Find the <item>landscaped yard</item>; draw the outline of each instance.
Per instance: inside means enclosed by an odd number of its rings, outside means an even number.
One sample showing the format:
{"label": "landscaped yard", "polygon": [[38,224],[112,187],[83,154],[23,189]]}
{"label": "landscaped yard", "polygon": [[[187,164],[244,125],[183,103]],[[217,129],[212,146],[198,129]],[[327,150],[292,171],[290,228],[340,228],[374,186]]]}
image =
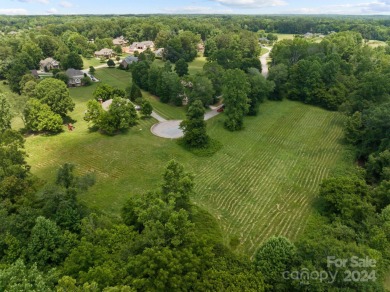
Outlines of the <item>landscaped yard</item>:
{"label": "landscaped yard", "polygon": [[99,58],[91,57],[93,58],[86,58],[82,57],[83,62],[84,66],[83,65],[84,69],[88,69],[91,66],[95,67],[101,65],[105,63],[106,62],[101,62]]}
{"label": "landscaped yard", "polygon": [[283,34],[277,33],[274,35],[277,35],[278,39],[278,41],[284,40],[287,39],[291,39],[291,41],[294,37],[294,34]]}
{"label": "landscaped yard", "polygon": [[[189,74],[194,75],[194,74],[202,72],[204,64],[206,63],[206,57],[197,57],[195,60],[189,63],[188,62],[189,68]],[[158,66],[161,67],[165,66],[163,61],[159,59],[155,59],[154,63]]]}
{"label": "landscaped yard", "polygon": [[[232,236],[238,236],[242,243],[237,249],[252,256],[259,244],[272,235],[284,235],[294,240],[301,234],[311,210],[311,204],[316,196],[319,183],[343,159],[343,148],[339,143],[342,136],[342,115],[292,101],[276,102],[267,102],[261,106],[259,117],[246,118],[244,131],[238,132],[227,132],[223,127],[223,114],[207,122],[208,130],[211,136],[223,144],[223,148],[212,157],[197,157],[181,148],[174,140],[158,138],[150,134],[150,127],[157,121],[153,119],[141,120],[139,124],[126,133],[111,137],[89,131],[87,123],[83,119],[86,103],[91,97],[96,84],[90,87],[71,89],[71,94],[76,103],[76,108],[71,116],[76,120],[74,132],[67,131],[55,136],[32,136],[27,138],[26,147],[33,173],[41,177],[54,179],[56,169],[65,162],[75,163],[80,173],[95,172],[97,176],[97,184],[79,198],[92,208],[96,208],[117,217],[124,202],[132,195],[145,192],[159,187],[164,168],[169,160],[176,159],[195,175],[196,193],[192,199],[194,203],[214,216],[222,229],[223,239],[227,243]],[[115,69],[106,69],[97,70],[97,77],[104,82],[123,88],[130,82],[130,73]],[[221,234],[213,224],[214,220],[203,212],[198,214],[198,225],[217,238]],[[153,103],[159,112],[168,117],[183,117],[185,110],[160,103],[155,99]],[[153,100],[153,96],[145,95],[148,99]]]}

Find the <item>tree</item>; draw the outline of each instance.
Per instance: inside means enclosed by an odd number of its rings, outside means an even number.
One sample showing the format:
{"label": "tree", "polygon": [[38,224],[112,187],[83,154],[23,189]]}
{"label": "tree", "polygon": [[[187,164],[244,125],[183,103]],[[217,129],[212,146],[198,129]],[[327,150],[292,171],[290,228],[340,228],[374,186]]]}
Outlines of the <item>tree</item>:
{"label": "tree", "polygon": [[55,223],[50,220],[40,216],[36,219],[36,223],[32,230],[27,250],[28,252],[28,258],[31,263],[36,263],[38,267],[47,269],[48,267],[55,266],[61,262],[62,258],[61,252],[60,248],[62,243],[62,236],[61,231]]}
{"label": "tree", "polygon": [[35,132],[39,132],[46,131],[56,133],[62,131],[62,120],[61,116],[53,112],[47,104],[43,104],[38,100],[33,98],[28,100],[23,114],[24,116],[25,126],[27,130]]}
{"label": "tree", "polygon": [[122,53],[122,47],[118,45],[117,44],[114,48],[114,52],[119,55],[123,54]]}
{"label": "tree", "polygon": [[180,210],[182,208],[186,210],[189,210],[190,199],[189,199],[193,192],[194,184],[194,179],[193,175],[184,171],[184,166],[175,161],[171,160],[166,167],[164,174],[163,174],[162,197],[168,203],[171,199],[175,199],[175,206],[176,210]]}
{"label": "tree", "polygon": [[138,116],[133,104],[129,100],[119,97],[114,97],[110,106],[107,112],[103,110],[99,102],[95,100],[89,101],[87,106],[88,108],[83,119],[91,123],[96,127],[108,135],[112,135],[118,131],[127,129],[137,124]]}
{"label": "tree", "polygon": [[264,276],[265,283],[273,286],[273,289],[277,290],[281,288],[281,284],[286,281],[282,276],[283,272],[291,270],[293,263],[296,251],[295,246],[287,238],[281,237],[271,237],[258,249],[255,255],[254,263],[258,271],[260,271]]}
{"label": "tree", "polygon": [[42,58],[43,56],[41,48],[34,42],[28,41],[26,41],[22,46],[22,47],[21,51],[27,54],[32,60],[34,68],[36,69],[39,62]]}
{"label": "tree", "polygon": [[99,129],[107,134],[112,135],[116,132],[120,130],[125,130],[137,124],[137,120],[138,118],[137,113],[133,105],[129,100],[118,97],[114,97],[109,109],[108,112],[102,111],[98,119],[99,121]]}
{"label": "tree", "polygon": [[201,100],[204,106],[206,107],[214,103],[214,98],[215,93],[212,82],[211,83],[210,79],[205,76],[201,75],[195,75],[196,76],[191,79],[192,87],[188,90],[189,91],[188,95],[190,103],[196,100]]}
{"label": "tree", "polygon": [[144,99],[142,102],[141,107],[141,112],[144,117],[150,117],[152,113],[153,109],[152,105],[151,104],[148,100]]}
{"label": "tree", "polygon": [[0,133],[6,131],[4,130],[9,129],[11,128],[11,124],[12,116],[10,109],[10,105],[7,100],[5,96],[5,95],[0,93]]}
{"label": "tree", "polygon": [[319,194],[324,203],[323,213],[333,220],[340,220],[345,225],[356,228],[361,227],[361,222],[363,222],[372,216],[374,211],[374,208],[371,203],[372,198],[370,197],[369,188],[365,181],[357,175],[351,175],[349,176],[334,177],[327,179],[322,182]]}
{"label": "tree", "polygon": [[110,58],[107,62],[108,67],[115,67],[115,62],[111,59]]}
{"label": "tree", "polygon": [[282,100],[287,94],[287,89],[286,84],[288,80],[288,69],[287,65],[283,64],[280,64],[273,66],[269,69],[269,73],[268,80],[274,81],[275,85],[275,89],[273,93],[270,95],[269,99],[274,100]]}
{"label": "tree", "polygon": [[203,66],[203,70],[205,74],[211,81],[212,82],[215,93],[216,96],[220,96],[222,94],[223,82],[221,76],[223,76],[224,72],[224,70],[222,66],[215,62],[208,62]]}
{"label": "tree", "polygon": [[225,108],[225,112],[227,117],[224,124],[227,129],[231,131],[235,131],[243,129],[243,119],[249,108],[247,95],[250,91],[250,87],[246,79],[245,73],[239,69],[231,69],[226,71],[223,77],[223,95]]}
{"label": "tree", "polygon": [[152,64],[152,65],[150,68],[148,78],[148,86],[150,93],[154,94],[155,96],[157,93],[157,88],[159,80],[161,77],[162,72],[162,68]]}
{"label": "tree", "polygon": [[139,55],[139,60],[142,61],[148,61],[152,64],[155,59],[155,53],[149,48],[148,47],[145,51],[140,54]]}
{"label": "tree", "polygon": [[92,85],[92,81],[91,81],[90,77],[86,76],[82,78],[81,81],[82,85],[87,86],[88,86]]}
{"label": "tree", "polygon": [[78,53],[74,52],[71,52],[66,56],[64,61],[61,63],[64,70],[66,70],[70,68],[81,70],[83,69],[83,61],[81,57]]}
{"label": "tree", "polygon": [[29,81],[26,83],[25,84],[21,90],[22,95],[26,96],[27,98],[31,98],[35,97],[35,89],[37,85],[37,83],[34,79],[34,81]]}
{"label": "tree", "polygon": [[248,81],[250,85],[250,92],[248,93],[248,97],[250,101],[249,105],[248,115],[256,116],[258,112],[258,104],[264,101],[270,94],[274,88],[274,83],[267,80],[261,74],[258,70],[254,68],[250,68],[248,71]]}
{"label": "tree", "polygon": [[20,82],[25,74],[28,73],[28,69],[24,62],[20,59],[16,58],[11,64],[10,68],[7,71],[6,76],[9,83],[9,86],[12,91],[18,93],[21,91]]}
{"label": "tree", "polygon": [[181,77],[188,74],[188,65],[184,59],[179,59],[175,64],[175,72],[179,75],[177,76]]}
{"label": "tree", "polygon": [[136,83],[132,83],[129,94],[129,99],[133,102],[138,98],[142,98],[142,94],[140,89]]}
{"label": "tree", "polygon": [[149,69],[150,67],[149,62],[145,61],[140,61],[142,62],[137,62],[132,68],[132,79],[134,83],[138,85],[141,89],[148,90],[148,79]]}
{"label": "tree", "polygon": [[100,100],[104,101],[108,100],[112,98],[114,94],[114,88],[108,84],[102,83],[100,84],[99,84],[93,93],[93,96],[95,100]]}
{"label": "tree", "polygon": [[54,270],[47,272],[42,272],[38,269],[36,264],[34,264],[30,267],[27,267],[24,262],[20,259],[19,259],[11,265],[3,269],[0,269],[0,291],[54,291],[54,283],[56,276]]}
{"label": "tree", "polygon": [[163,103],[172,103],[178,106],[182,105],[182,99],[183,87],[179,77],[176,73],[172,72],[163,72],[160,79],[158,80],[157,93]]}
{"label": "tree", "polygon": [[40,48],[41,48],[43,55],[44,56],[48,56],[53,57],[58,47],[57,39],[47,35],[42,35],[37,38],[37,43]]}
{"label": "tree", "polygon": [[55,74],[54,78],[55,78],[64,82],[66,86],[67,84],[68,86],[69,80],[69,76],[64,73],[58,72],[60,73]]}
{"label": "tree", "polygon": [[87,110],[85,114],[84,119],[85,121],[90,122],[95,126],[99,128],[100,128],[101,120],[102,114],[103,116],[104,111],[101,104],[98,101],[94,100],[89,100],[87,104]]}
{"label": "tree", "polygon": [[183,140],[185,144],[189,147],[196,148],[202,148],[206,147],[209,141],[209,138],[206,132],[206,123],[204,119],[205,110],[201,101],[196,99],[190,106],[188,110],[186,115],[187,119],[183,121],[180,125],[180,127],[183,131],[184,135]]}
{"label": "tree", "polygon": [[89,69],[89,73],[93,75],[95,73],[96,69],[92,66],[90,66]]}
{"label": "tree", "polygon": [[62,117],[65,117],[69,111],[73,111],[75,104],[70,96],[69,91],[67,87],[63,81],[52,78],[46,78],[37,85],[34,93],[37,99],[39,99],[42,103],[47,104],[54,113],[58,114]]}

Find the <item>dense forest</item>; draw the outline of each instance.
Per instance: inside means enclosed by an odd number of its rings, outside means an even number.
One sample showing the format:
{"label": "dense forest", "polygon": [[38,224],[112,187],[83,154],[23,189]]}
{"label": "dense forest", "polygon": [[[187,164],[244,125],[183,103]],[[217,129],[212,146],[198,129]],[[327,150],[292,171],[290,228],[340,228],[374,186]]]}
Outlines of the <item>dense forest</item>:
{"label": "dense forest", "polygon": [[[14,93],[0,92],[0,272],[0,291],[310,291],[342,290],[349,291],[384,291],[384,279],[389,270],[390,258],[390,84],[390,50],[388,46],[373,48],[365,44],[370,39],[390,41],[390,19],[386,17],[283,16],[87,16],[9,17],[1,16],[0,79]],[[133,85],[123,92],[102,84],[95,91],[94,100],[89,102],[86,120],[93,122],[107,133],[115,133],[121,126],[113,126],[113,117],[107,114],[103,118],[98,100],[114,99],[118,104],[124,99],[136,100],[140,88],[160,97],[161,102],[180,106],[185,94],[189,103],[186,121],[183,126],[205,129],[203,107],[215,103],[222,94],[224,99],[226,119],[224,125],[229,131],[239,131],[245,127],[245,116],[257,115],[263,101],[276,102],[289,99],[339,112],[345,116],[344,143],[356,165],[350,168],[335,170],[331,177],[323,181],[314,207],[314,214],[300,239],[294,242],[284,237],[268,237],[253,258],[236,252],[221,242],[215,242],[197,230],[193,219],[199,209],[190,202],[194,192],[194,177],[177,161],[170,161],[162,174],[160,188],[132,196],[122,208],[120,217],[110,216],[100,210],[93,209],[80,202],[79,196],[96,183],[94,173],[79,175],[75,165],[69,163],[59,167],[55,182],[34,176],[26,161],[25,140],[28,133],[59,132],[74,104],[60,75],[39,81],[32,77],[29,70],[37,69],[42,58],[54,57],[60,61],[63,70],[83,67],[81,57],[91,57],[95,51],[112,46],[112,39],[122,35],[130,41],[154,40],[157,47],[165,48],[163,68],[153,64],[155,56],[146,51],[139,56],[140,61],[126,69],[132,72]],[[259,38],[264,32],[302,35],[308,32],[325,34],[319,42],[296,35],[295,39],[278,41],[273,46],[268,80],[261,75]],[[329,267],[328,256],[338,259],[356,258],[375,260],[375,268],[360,265],[355,269],[361,275],[368,273],[365,281],[345,281],[349,267]],[[197,57],[197,44],[204,42],[206,61],[201,74],[188,75],[186,64]],[[307,276],[306,270],[335,272],[333,281]],[[12,115],[23,115],[26,128],[18,132],[11,127]],[[208,137],[202,132],[193,139],[186,137],[188,145],[198,138],[205,145]],[[284,271],[299,271],[300,277],[285,277]],[[135,123],[135,110],[131,109],[131,120],[127,126]]]}

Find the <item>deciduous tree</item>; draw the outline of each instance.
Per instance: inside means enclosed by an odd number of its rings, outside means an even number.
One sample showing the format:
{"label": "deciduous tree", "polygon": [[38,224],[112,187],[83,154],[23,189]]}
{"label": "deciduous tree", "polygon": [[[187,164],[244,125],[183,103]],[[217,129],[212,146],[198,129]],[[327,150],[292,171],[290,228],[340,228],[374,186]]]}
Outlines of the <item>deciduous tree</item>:
{"label": "deciduous tree", "polygon": [[249,100],[247,96],[250,90],[250,87],[246,79],[246,75],[242,70],[238,69],[232,69],[226,71],[223,77],[223,81],[224,85],[223,90],[223,96],[225,107],[225,111],[227,118],[225,121],[225,126],[228,130],[232,131],[241,130],[243,127],[243,121],[244,117],[247,113],[249,108]]}
{"label": "deciduous tree", "polygon": [[67,87],[63,81],[52,78],[46,78],[37,85],[34,92],[35,97],[40,100],[43,104],[47,104],[54,113],[58,114],[62,117],[65,117],[69,111],[73,111],[75,104],[70,96],[69,91]]}
{"label": "deciduous tree", "polygon": [[184,134],[183,141],[188,147],[197,148],[202,148],[206,147],[209,141],[209,138],[206,132],[206,123],[204,119],[205,110],[203,106],[202,101],[196,99],[190,106],[188,110],[186,115],[187,119],[180,124],[180,128],[182,129]]}

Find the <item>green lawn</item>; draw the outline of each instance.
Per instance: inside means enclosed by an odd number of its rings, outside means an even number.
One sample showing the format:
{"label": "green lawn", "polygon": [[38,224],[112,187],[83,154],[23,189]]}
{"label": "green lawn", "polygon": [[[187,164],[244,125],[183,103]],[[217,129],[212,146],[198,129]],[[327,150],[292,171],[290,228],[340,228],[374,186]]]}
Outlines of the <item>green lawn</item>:
{"label": "green lawn", "polygon": [[143,97],[150,101],[153,107],[154,111],[164,118],[172,120],[181,120],[185,119],[186,112],[184,107],[178,107],[167,104],[160,102],[158,97],[152,95],[148,92],[144,91],[142,91]]}
{"label": "green lawn", "polygon": [[[245,119],[245,130],[233,134],[223,129],[223,114],[208,122],[208,133],[223,144],[223,148],[212,157],[197,157],[182,148],[173,140],[159,138],[152,135],[149,130],[156,120],[141,120],[139,124],[126,133],[111,137],[89,131],[87,123],[83,119],[86,103],[90,99],[96,83],[91,87],[71,89],[71,94],[77,105],[71,116],[76,120],[74,132],[67,131],[55,136],[32,136],[27,138],[26,149],[29,154],[28,160],[35,174],[42,178],[53,179],[57,168],[65,162],[75,163],[80,174],[93,171],[97,174],[97,184],[79,198],[89,206],[117,216],[122,205],[132,195],[154,189],[160,185],[163,169],[169,160],[174,159],[185,165],[186,169],[194,173],[196,180],[196,194],[191,198],[195,205],[202,208],[196,217],[197,226],[215,238],[223,235],[223,240],[227,243],[232,236],[238,236],[241,241],[238,251],[253,255],[256,249],[264,240],[273,235],[283,235],[294,240],[301,234],[311,210],[311,203],[317,194],[319,182],[327,176],[333,167],[342,161],[343,148],[339,143],[342,133],[342,115],[291,101],[277,102],[268,102],[262,105],[259,116]],[[124,88],[130,79],[130,73],[114,69],[99,69],[96,75],[103,81],[119,87]],[[168,117],[179,117],[185,115],[183,109],[168,106],[154,101],[154,105]],[[216,219],[221,230],[213,228]],[[146,94],[148,100],[154,98]],[[202,209],[210,213],[213,217],[205,213]]]}
{"label": "green lawn", "polygon": [[387,43],[382,41],[374,40],[368,40],[370,41],[366,42],[367,45],[374,48],[382,46],[387,46]]}
{"label": "green lawn", "polygon": [[132,81],[131,74],[129,71],[122,70],[115,68],[101,68],[96,70],[94,76],[98,79],[103,83],[107,83],[111,85],[112,86],[117,87],[121,89],[125,89],[126,87],[131,85]]}
{"label": "green lawn", "polygon": [[95,67],[100,65],[104,64],[104,62],[100,62],[100,60],[99,58],[91,57],[93,58],[88,58],[82,57],[83,62],[84,66],[84,69],[88,69],[91,66]]}
{"label": "green lawn", "polygon": [[190,63],[189,64],[189,73],[190,75],[194,75],[203,71],[203,67],[206,62],[206,57],[197,57],[195,60]]}
{"label": "green lawn", "polygon": [[261,56],[269,52],[269,49],[262,47],[261,50],[260,56],[261,54]]}
{"label": "green lawn", "polygon": [[277,37],[278,37],[278,41],[279,41],[287,39],[291,39],[291,40],[294,38],[294,34],[284,34],[276,33]]}
{"label": "green lawn", "polygon": [[[119,88],[124,89],[131,84],[131,74],[130,72],[113,68],[103,68],[96,70],[95,75],[101,82],[106,83]],[[178,107],[167,104],[161,103],[158,98],[143,90],[143,96],[150,101],[155,111],[163,117],[167,119],[185,119],[185,111],[184,107]],[[74,89],[77,91],[78,89]]]}
{"label": "green lawn", "polygon": [[[197,57],[195,60],[189,63],[188,62],[189,68],[189,73],[190,75],[194,75],[203,71],[203,67],[206,62],[206,57]],[[155,59],[154,64],[158,65],[156,66],[162,67],[164,66],[164,62],[163,61],[159,59]]]}

